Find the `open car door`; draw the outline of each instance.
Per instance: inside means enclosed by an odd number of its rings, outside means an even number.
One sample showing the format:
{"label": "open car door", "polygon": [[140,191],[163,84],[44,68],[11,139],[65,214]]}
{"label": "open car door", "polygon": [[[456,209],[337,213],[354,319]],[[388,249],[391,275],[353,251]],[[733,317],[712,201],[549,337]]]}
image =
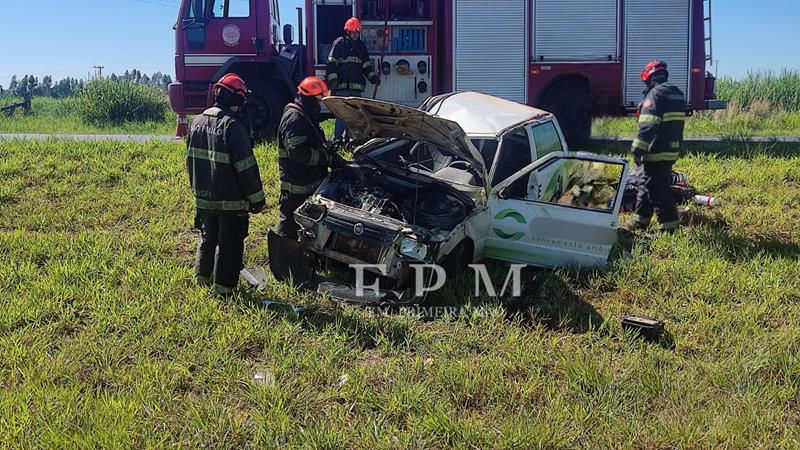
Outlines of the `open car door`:
{"label": "open car door", "polygon": [[583,267],[605,265],[617,237],[617,228],[625,181],[629,169],[627,160],[588,153],[557,152],[549,154],[530,164],[494,187],[489,200],[492,224],[483,253],[485,257],[545,267],[572,266]]}

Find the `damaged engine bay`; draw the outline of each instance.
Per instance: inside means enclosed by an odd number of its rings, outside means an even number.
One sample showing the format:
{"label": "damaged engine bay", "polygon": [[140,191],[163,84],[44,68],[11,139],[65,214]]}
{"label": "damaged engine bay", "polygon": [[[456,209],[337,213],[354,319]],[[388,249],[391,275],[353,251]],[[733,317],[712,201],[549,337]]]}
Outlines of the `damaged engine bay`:
{"label": "damaged engine bay", "polygon": [[370,164],[352,164],[347,167],[334,172],[318,192],[324,198],[373,214],[385,216],[415,227],[423,228],[433,234],[450,231],[465,220],[468,215],[475,207],[474,201],[468,196],[440,182],[433,180],[425,181],[423,176],[413,173],[407,178],[388,173]]}

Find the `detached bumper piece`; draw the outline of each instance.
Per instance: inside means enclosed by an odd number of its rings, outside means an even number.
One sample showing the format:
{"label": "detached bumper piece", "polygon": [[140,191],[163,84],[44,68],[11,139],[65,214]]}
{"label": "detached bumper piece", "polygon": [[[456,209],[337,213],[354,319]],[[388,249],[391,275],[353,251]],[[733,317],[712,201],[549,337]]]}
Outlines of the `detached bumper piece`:
{"label": "detached bumper piece", "polygon": [[315,277],[310,259],[306,253],[301,249],[300,244],[297,240],[289,239],[278,235],[269,229],[268,236],[269,262],[270,269],[277,280],[282,281],[293,280],[298,286],[307,287],[313,281]]}
{"label": "detached bumper piece", "polygon": [[413,303],[419,299],[410,296],[408,291],[401,292],[389,290],[382,290],[376,291],[369,289],[364,289],[360,296],[355,287],[348,285],[328,281],[319,283],[316,291],[321,294],[326,294],[331,298],[355,305],[376,307],[379,306],[400,306]]}

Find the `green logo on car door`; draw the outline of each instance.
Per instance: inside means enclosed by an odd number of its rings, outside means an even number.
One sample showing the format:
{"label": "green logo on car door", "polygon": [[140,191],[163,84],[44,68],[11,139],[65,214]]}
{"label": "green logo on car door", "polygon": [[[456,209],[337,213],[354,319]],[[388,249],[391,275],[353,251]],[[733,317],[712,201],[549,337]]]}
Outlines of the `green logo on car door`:
{"label": "green logo on car door", "polygon": [[[520,224],[526,224],[527,222],[523,215],[518,212],[511,209],[504,209],[495,216],[495,219],[499,221],[503,220],[507,218],[511,218]],[[525,234],[522,232],[509,233],[500,228],[496,227],[492,229],[496,235],[500,238],[513,241],[521,239]]]}

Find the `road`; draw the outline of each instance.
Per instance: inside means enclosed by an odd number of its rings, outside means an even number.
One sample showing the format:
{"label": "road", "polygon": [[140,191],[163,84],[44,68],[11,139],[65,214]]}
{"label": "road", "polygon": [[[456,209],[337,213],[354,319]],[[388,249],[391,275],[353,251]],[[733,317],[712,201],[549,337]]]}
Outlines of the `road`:
{"label": "road", "polygon": [[[0,141],[18,140],[35,141],[44,141],[49,139],[77,141],[104,141],[127,142],[143,143],[148,142],[168,142],[173,140],[173,136],[163,135],[110,135],[88,134],[0,134]],[[757,137],[739,138],[705,136],[707,137],[686,137],[684,141],[691,142],[722,142],[729,141],[761,143],[777,142],[800,143],[800,136]],[[592,140],[604,142],[612,141],[629,142],[633,140],[633,137],[604,136],[593,136]]]}

